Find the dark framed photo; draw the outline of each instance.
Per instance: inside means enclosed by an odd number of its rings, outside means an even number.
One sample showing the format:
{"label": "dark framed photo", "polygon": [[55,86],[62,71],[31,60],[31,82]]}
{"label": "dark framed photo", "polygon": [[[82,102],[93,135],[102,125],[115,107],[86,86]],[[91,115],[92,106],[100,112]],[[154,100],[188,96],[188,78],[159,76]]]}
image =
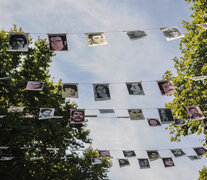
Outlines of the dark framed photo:
{"label": "dark framed photo", "polygon": [[11,51],[27,52],[28,50],[28,43],[29,45],[28,38],[28,33],[9,33],[9,46],[8,50]]}
{"label": "dark framed photo", "polygon": [[138,164],[139,162],[140,169],[146,169],[150,168],[150,164],[148,159],[142,158],[140,159],[138,159]]}
{"label": "dark framed photo", "polygon": [[173,26],[175,27],[168,27],[160,28],[160,29],[164,36],[167,41],[169,41],[184,37],[184,34],[179,30],[177,26]]}
{"label": "dark framed photo", "polygon": [[85,110],[83,109],[70,109],[70,124],[83,124],[85,121]]}
{"label": "dark framed photo", "polygon": [[93,84],[94,94],[95,101],[100,101],[109,100],[111,99],[110,94],[109,88],[109,84]]}
{"label": "dark framed photo", "polygon": [[44,82],[30,81],[27,82],[26,90],[35,91],[39,91],[43,89],[44,83]]}
{"label": "dark framed photo", "polygon": [[66,34],[48,34],[49,46],[49,50],[52,51],[68,51],[67,36]]}
{"label": "dark framed photo", "polygon": [[177,92],[174,86],[172,81],[157,81],[161,94],[161,95],[165,96],[163,95],[168,95],[173,94]]}
{"label": "dark framed photo", "polygon": [[175,165],[172,158],[170,157],[165,157],[167,158],[162,158],[164,166],[167,167],[171,167],[175,166]]}
{"label": "dark framed photo", "polygon": [[170,123],[174,123],[174,120],[173,115],[171,109],[167,108],[162,108],[158,109],[158,110],[160,118],[162,124]]}
{"label": "dark framed photo", "polygon": [[128,109],[129,115],[131,120],[144,120],[145,119],[143,113],[141,109]]}
{"label": "dark framed photo", "polygon": [[127,88],[129,93],[129,95],[145,95],[141,82],[130,82],[132,83],[129,82],[127,83],[126,84]]}
{"label": "dark framed photo", "polygon": [[108,44],[107,43],[105,36],[103,32],[99,32],[95,33],[85,33],[88,43],[89,46],[93,46],[102,45]]}
{"label": "dark framed photo", "polygon": [[99,157],[111,157],[110,152],[107,150],[100,150],[99,152],[98,150]]}
{"label": "dark framed photo", "polygon": [[172,154],[176,157],[180,157],[185,155],[185,154],[182,149],[171,149]]}
{"label": "dark framed photo", "polygon": [[183,126],[187,124],[184,120],[185,119],[179,118],[175,118],[175,125],[178,125]]}
{"label": "dark framed photo", "polygon": [[137,40],[143,38],[147,36],[146,32],[141,30],[136,30],[134,31],[127,31],[127,34],[130,40]]}
{"label": "dark framed photo", "polygon": [[199,107],[200,106],[187,106],[186,109],[192,121],[193,120],[200,120],[205,119],[205,118],[202,112]]}
{"label": "dark framed photo", "polygon": [[193,148],[196,153],[198,156],[202,156],[206,154],[207,152],[207,150],[205,148],[201,147],[195,147],[197,148]]}
{"label": "dark framed photo", "polygon": [[55,109],[53,108],[40,108],[39,120],[45,119],[49,119],[54,117],[54,113]]}
{"label": "dark framed photo", "polygon": [[148,156],[150,161],[154,161],[160,158],[161,158],[158,151],[154,150],[150,150],[146,152],[148,153],[147,154]]}
{"label": "dark framed photo", "polygon": [[160,119],[152,118],[147,118],[147,119],[149,126],[154,127],[161,126],[161,124],[159,120]]}
{"label": "dark framed photo", "polygon": [[132,150],[123,150],[124,157],[136,157],[136,155],[134,151]]}
{"label": "dark framed photo", "polygon": [[129,160],[127,159],[118,159],[118,160],[120,167],[130,166]]}
{"label": "dark framed photo", "polygon": [[70,97],[71,98],[78,98],[78,84],[76,83],[66,83],[62,84],[62,98]]}
{"label": "dark framed photo", "polygon": [[102,159],[96,158],[91,158],[91,164],[93,165],[98,164],[102,164]]}

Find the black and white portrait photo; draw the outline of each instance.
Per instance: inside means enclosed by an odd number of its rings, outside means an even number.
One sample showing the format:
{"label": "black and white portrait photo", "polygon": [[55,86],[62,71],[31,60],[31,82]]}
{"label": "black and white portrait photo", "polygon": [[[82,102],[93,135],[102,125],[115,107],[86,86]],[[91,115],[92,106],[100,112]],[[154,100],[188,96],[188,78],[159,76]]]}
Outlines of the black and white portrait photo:
{"label": "black and white portrait photo", "polygon": [[139,158],[141,159],[138,159],[140,169],[145,169],[150,168],[150,164],[148,159],[144,158]]}
{"label": "black and white portrait photo", "polygon": [[167,108],[162,108],[158,109],[158,110],[160,118],[162,124],[169,123],[174,123],[174,120],[173,115],[171,109]]}
{"label": "black and white portrait photo", "polygon": [[129,115],[131,120],[144,120],[145,119],[143,114],[142,109],[128,109]]}
{"label": "black and white portrait photo", "polygon": [[99,157],[111,157],[110,152],[107,150],[102,150],[98,151],[98,153]]}
{"label": "black and white portrait photo", "polygon": [[129,95],[145,95],[141,82],[130,82],[132,83],[128,82],[130,83],[126,83],[127,88],[129,93]]}
{"label": "black and white portrait photo", "polygon": [[175,166],[175,165],[172,158],[170,157],[165,157],[167,158],[162,158],[163,163],[165,167],[171,167]]}
{"label": "black and white portrait photo", "polygon": [[121,167],[130,166],[129,160],[127,159],[118,159],[118,160],[120,167],[121,169]]}
{"label": "black and white portrait photo", "polygon": [[198,156],[202,156],[206,154],[207,152],[207,150],[203,147],[195,147],[197,148],[193,148],[196,153]]}
{"label": "black and white portrait photo", "polygon": [[202,111],[201,111],[199,106],[187,106],[186,109],[192,121],[193,120],[200,120],[205,119],[204,115],[203,115]]}
{"label": "black and white portrait photo", "polygon": [[123,150],[124,157],[136,157],[136,155],[134,151],[132,150]]}
{"label": "black and white portrait photo", "polygon": [[93,46],[102,45],[108,44],[107,43],[105,36],[103,32],[100,32],[96,33],[85,33],[88,43],[89,46]]}
{"label": "black and white portrait photo", "polygon": [[179,118],[175,118],[175,125],[178,125],[183,126],[187,124],[184,120],[185,119]]}
{"label": "black and white portrait photo", "polygon": [[176,157],[180,157],[185,155],[185,154],[182,149],[171,149],[172,154]]}
{"label": "black and white portrait photo", "polygon": [[160,119],[152,118],[147,118],[147,119],[149,126],[154,127],[161,126],[161,124],[159,120]]}
{"label": "black and white portrait photo", "polygon": [[110,94],[109,88],[109,84],[93,84],[94,94],[95,101],[100,101],[109,100],[111,99]]}
{"label": "black and white portrait photo", "polygon": [[44,83],[44,82],[30,81],[27,82],[26,90],[37,91],[39,91],[43,89]]}
{"label": "black and white portrait photo", "polygon": [[23,112],[24,108],[25,107],[19,106],[11,106],[8,111],[8,112],[12,113],[13,112]]}
{"label": "black and white portrait photo", "polygon": [[39,120],[45,119],[49,119],[54,117],[54,113],[55,109],[53,108],[40,108]]}
{"label": "black and white portrait photo", "polygon": [[99,109],[100,114],[106,114],[115,113],[113,109]]}
{"label": "black and white portrait photo", "polygon": [[161,94],[161,95],[165,96],[163,95],[168,95],[173,94],[177,92],[174,86],[172,81],[157,81]]}
{"label": "black and white portrait photo", "polygon": [[49,50],[52,51],[68,51],[67,38],[66,34],[48,34],[49,44]]}
{"label": "black and white portrait photo", "polygon": [[160,29],[164,36],[167,41],[169,41],[174,40],[179,38],[184,37],[184,34],[179,30],[177,26],[173,27],[168,27],[160,28]]}
{"label": "black and white portrait photo", "polygon": [[76,83],[66,83],[62,84],[62,98],[70,97],[71,98],[78,98],[78,84]]}
{"label": "black and white portrait photo", "polygon": [[9,49],[7,50],[12,51],[27,52],[28,50],[28,43],[29,45],[28,38],[28,33],[9,33],[10,37],[9,38]]}
{"label": "black and white portrait photo", "polygon": [[148,156],[150,161],[154,161],[160,158],[161,158],[158,151],[154,150],[150,150],[146,152],[148,153],[147,154]]}
{"label": "black and white portrait photo", "polygon": [[127,34],[130,40],[135,40],[143,38],[147,36],[146,32],[141,30],[137,30],[135,31],[127,31]]}
{"label": "black and white portrait photo", "polygon": [[83,109],[70,109],[70,124],[83,124],[85,121],[85,110]]}

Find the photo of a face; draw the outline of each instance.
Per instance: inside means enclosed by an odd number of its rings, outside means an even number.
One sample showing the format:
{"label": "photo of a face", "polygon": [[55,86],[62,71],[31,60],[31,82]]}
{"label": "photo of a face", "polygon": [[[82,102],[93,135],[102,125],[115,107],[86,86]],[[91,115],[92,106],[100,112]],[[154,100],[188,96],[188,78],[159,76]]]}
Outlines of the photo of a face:
{"label": "photo of a face", "polygon": [[147,36],[146,32],[139,30],[135,30],[137,31],[127,31],[127,34],[130,39],[131,40],[135,40],[143,38]]}
{"label": "photo of a face", "polygon": [[120,167],[121,169],[121,167],[130,166],[129,160],[127,159],[118,159],[118,160]]}
{"label": "photo of a face", "polygon": [[28,33],[9,33],[10,37],[9,38],[9,51],[13,51],[26,52],[28,51]]}
{"label": "photo of a face", "polygon": [[167,41],[169,41],[174,40],[179,38],[184,37],[184,36],[180,30],[179,31],[178,27],[174,26],[176,27],[168,27],[160,28],[160,29]]}
{"label": "photo of a face", "polygon": [[8,112],[11,112],[9,113],[14,112],[23,112],[24,108],[25,107],[15,106],[11,106]]}
{"label": "photo of a face", "polygon": [[175,125],[178,125],[183,126],[187,124],[184,120],[185,119],[179,118],[177,119],[176,117],[175,121]]}
{"label": "photo of a face", "polygon": [[124,157],[135,157],[136,156],[135,152],[131,150],[129,151],[125,151],[127,150],[123,151]]}
{"label": "photo of a face", "polygon": [[55,109],[53,108],[40,108],[39,120],[45,119],[49,119],[54,117],[54,113]]}
{"label": "photo of a face", "polygon": [[109,89],[109,84],[93,84],[94,91],[94,95],[95,101],[111,100],[109,99],[111,99]]}
{"label": "photo of a face", "polygon": [[205,148],[201,147],[196,147],[198,148],[193,148],[196,153],[198,156],[202,156],[206,154],[207,152],[207,150]]}
{"label": "photo of a face", "polygon": [[203,115],[201,110],[200,110],[199,106],[187,106],[186,109],[192,121],[193,120],[200,120],[205,119],[204,115]]}
{"label": "photo of a face", "polygon": [[85,33],[88,43],[89,46],[94,46],[107,44],[107,43],[104,33]]}
{"label": "photo of a face", "polygon": [[174,121],[174,120],[171,109],[167,108],[162,108],[158,109],[158,110],[161,122],[163,124],[169,123],[173,123]]}
{"label": "photo of a face", "polygon": [[189,156],[186,156],[192,160],[197,160],[201,159],[201,157],[193,155]]}
{"label": "photo of a face", "polygon": [[172,81],[158,81],[158,85],[160,89],[161,95],[164,95],[162,96],[167,95],[173,94],[177,92],[174,86]]}
{"label": "photo of a face", "polygon": [[161,158],[158,152],[159,151],[147,151],[147,155],[148,155],[150,161],[154,161],[160,158]]}
{"label": "photo of a face", "polygon": [[180,157],[185,155],[185,153],[181,150],[183,149],[171,149],[171,151],[175,157]]}
{"label": "photo of a face", "polygon": [[130,109],[128,110],[129,114],[131,120],[144,120],[145,119],[141,109]]}
{"label": "photo of a face", "polygon": [[44,82],[30,81],[28,81],[26,88],[26,90],[37,91],[39,91],[43,89],[44,83]]}
{"label": "photo of a face", "polygon": [[78,84],[72,83],[68,84],[70,83],[66,83],[62,84],[62,98],[70,97],[71,98],[78,98]]}
{"label": "photo of a face", "polygon": [[129,95],[145,95],[144,92],[141,82],[136,82],[132,83],[126,83],[127,88],[129,93]]}
{"label": "photo of a face", "polygon": [[147,159],[138,159],[139,164],[140,168],[141,169],[145,169],[150,168],[149,160]]}
{"label": "photo of a face", "polygon": [[102,151],[98,151],[99,157],[111,157],[110,154],[111,153],[107,150],[100,150]]}
{"label": "photo of a face", "polygon": [[160,119],[152,118],[147,118],[147,119],[149,126],[153,127],[160,126],[161,126],[161,124],[159,120]]}
{"label": "photo of a face", "polygon": [[48,34],[49,44],[49,50],[52,51],[67,51],[68,49],[67,41],[67,37],[66,34]]}
{"label": "photo of a face", "polygon": [[81,109],[71,109],[70,112],[70,124],[83,124],[85,121],[85,111]]}
{"label": "photo of a face", "polygon": [[163,162],[165,167],[171,167],[175,166],[175,165],[171,157],[166,157],[168,158],[162,158]]}

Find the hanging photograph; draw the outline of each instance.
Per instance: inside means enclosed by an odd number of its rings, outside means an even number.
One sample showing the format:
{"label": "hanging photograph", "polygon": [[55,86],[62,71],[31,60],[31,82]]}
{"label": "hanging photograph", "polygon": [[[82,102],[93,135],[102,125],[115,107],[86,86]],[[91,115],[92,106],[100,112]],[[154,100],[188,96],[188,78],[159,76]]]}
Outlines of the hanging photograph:
{"label": "hanging photograph", "polygon": [[109,88],[109,84],[93,84],[94,94],[95,101],[100,101],[109,100],[111,99],[110,94]]}
{"label": "hanging photograph", "polygon": [[186,109],[192,121],[193,120],[200,120],[205,119],[205,118],[202,112],[199,107],[200,106],[187,106]]}
{"label": "hanging photograph", "polygon": [[45,119],[49,119],[54,117],[55,108],[40,108],[39,120]]}
{"label": "hanging photograph", "polygon": [[98,150],[99,157],[111,157],[110,154],[111,153],[107,150],[100,150],[99,152]]}
{"label": "hanging photograph", "polygon": [[128,91],[129,95],[145,95],[141,82],[127,82],[126,84]]}
{"label": "hanging photograph", "polygon": [[202,27],[207,30],[207,23],[202,23],[204,24],[197,24],[197,25]]}
{"label": "hanging photograph", "polygon": [[201,157],[194,155],[190,155],[192,156],[187,156],[189,159],[194,160],[200,160],[201,158]]}
{"label": "hanging photograph", "polygon": [[167,41],[169,41],[184,37],[184,34],[179,30],[177,26],[173,27],[168,27],[160,28],[160,29]]}
{"label": "hanging photograph", "polygon": [[175,118],[175,125],[177,126],[178,125],[183,126],[187,124],[188,123],[183,120],[185,119],[179,118]]}
{"label": "hanging photograph", "polygon": [[44,83],[44,82],[30,81],[27,82],[26,90],[37,91],[39,91],[43,89]]}
{"label": "hanging photograph", "polygon": [[207,76],[197,76],[193,77],[190,77],[188,78],[194,81],[204,80],[207,79]]}
{"label": "hanging photograph", "polygon": [[132,150],[123,150],[124,157],[136,157],[136,155],[134,151]]}
{"label": "hanging photograph", "polygon": [[96,158],[91,158],[91,164],[94,165],[98,164],[102,164],[102,159]]}
{"label": "hanging photograph", "polygon": [[160,126],[161,126],[161,124],[159,120],[160,119],[152,118],[147,118],[147,119],[149,126],[153,127]]}
{"label": "hanging photograph", "polygon": [[149,160],[144,158],[140,158],[142,159],[138,159],[140,169],[145,169],[150,168]]}
{"label": "hanging photograph", "polygon": [[154,161],[160,158],[161,158],[158,151],[154,150],[150,150],[146,152],[148,153],[147,154],[148,156],[150,161]]}
{"label": "hanging photograph", "polygon": [[76,83],[66,83],[62,84],[62,98],[70,97],[71,98],[78,98],[78,84]]}
{"label": "hanging photograph", "polygon": [[173,94],[177,92],[174,86],[172,81],[157,81],[161,94],[161,95],[165,96],[163,95],[168,95]]}
{"label": "hanging photograph", "polygon": [[108,44],[107,43],[105,36],[103,32],[99,32],[95,33],[85,33],[88,43],[89,46],[93,46],[102,45]]}
{"label": "hanging photograph", "polygon": [[207,150],[205,148],[201,147],[196,147],[198,148],[193,148],[196,153],[198,156],[202,156],[206,154],[207,152]]}
{"label": "hanging photograph", "polygon": [[28,50],[28,43],[29,45],[28,38],[28,33],[9,33],[9,46],[8,50],[11,51],[27,52]]}
{"label": "hanging photograph", "polygon": [[130,166],[129,160],[127,159],[118,159],[118,160],[120,167],[121,169],[121,167]]}
{"label": "hanging photograph", "polygon": [[83,109],[70,109],[70,124],[83,124],[85,121],[85,110]]}
{"label": "hanging photograph", "polygon": [[174,123],[174,120],[173,115],[171,109],[167,108],[162,108],[158,109],[158,110],[160,118],[162,124],[170,123]]}
{"label": "hanging photograph", "polygon": [[167,158],[162,158],[163,163],[165,167],[171,167],[175,166],[175,165],[171,157],[165,157]]}
{"label": "hanging photograph", "polygon": [[115,113],[113,109],[99,109],[100,114],[106,114],[111,113]]}
{"label": "hanging photograph", "polygon": [[52,51],[68,51],[67,39],[67,35],[65,34],[48,34],[49,46],[49,50]]}
{"label": "hanging photograph", "polygon": [[176,157],[180,157],[185,155],[185,154],[182,149],[171,149],[172,154]]}
{"label": "hanging photograph", "polygon": [[128,109],[129,115],[131,120],[144,120],[145,119],[143,113],[141,109]]}
{"label": "hanging photograph", "polygon": [[127,31],[127,34],[130,40],[135,40],[143,38],[147,36],[146,32],[141,30],[137,30],[135,31]]}
{"label": "hanging photograph", "polygon": [[25,107],[19,106],[11,106],[8,111],[9,113],[16,112],[23,112],[24,108]]}

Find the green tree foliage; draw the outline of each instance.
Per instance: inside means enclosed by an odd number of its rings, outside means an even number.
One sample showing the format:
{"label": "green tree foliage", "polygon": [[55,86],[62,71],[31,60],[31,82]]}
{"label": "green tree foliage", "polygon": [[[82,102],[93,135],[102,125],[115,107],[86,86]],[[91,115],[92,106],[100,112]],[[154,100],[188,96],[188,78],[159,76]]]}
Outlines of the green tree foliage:
{"label": "green tree foliage", "polygon": [[[199,76],[207,76],[207,30],[197,25],[198,24],[207,23],[207,0],[184,0],[187,2],[192,4],[191,10],[194,12],[191,14],[192,22],[183,21],[183,26],[187,31],[184,38],[181,39],[180,44],[180,49],[183,56],[178,58],[173,59],[175,68],[177,72],[176,76],[172,75],[171,71],[166,71],[164,75],[163,74],[163,79],[169,80],[171,79],[176,87],[177,92],[173,101],[166,104],[166,107],[171,108],[176,119],[177,118],[182,118],[186,121],[187,125],[185,126],[176,126],[172,124],[168,127],[170,130],[170,134],[172,134],[171,141],[180,141],[181,136],[185,136],[196,133],[205,135],[203,141],[203,146],[207,148],[207,133],[204,129],[204,124],[203,120],[195,121],[189,120],[189,117],[185,108],[185,106],[191,106],[198,105],[201,109],[205,116],[207,116],[207,80],[198,81],[194,81],[188,78],[190,77]],[[206,169],[203,173],[207,176]]]}
{"label": "green tree foliage", "polygon": [[[88,136],[90,131],[86,129],[86,125],[69,125],[69,109],[78,107],[75,103],[65,102],[61,95],[61,80],[56,84],[50,79],[49,70],[51,59],[55,54],[49,51],[46,39],[38,39],[34,44],[30,36],[29,40],[30,46],[28,52],[8,52],[9,34],[3,30],[0,33],[0,77],[10,77],[11,81],[0,81],[0,115],[7,115],[0,119],[0,146],[9,146],[8,150],[0,150],[0,157],[15,157],[10,161],[0,161],[0,179],[5,180],[36,179],[41,180],[52,179],[59,180],[68,179],[73,180],[96,179],[107,179],[107,173],[108,169],[111,165],[109,160],[104,157],[102,165],[91,165],[91,158],[98,157],[97,152],[90,148],[79,153],[73,149],[80,149],[91,144],[91,140]],[[42,120],[38,120],[39,108],[55,108],[55,116],[63,116],[63,118],[57,118]],[[25,91],[27,81],[38,81],[45,82],[44,87],[42,91]],[[7,113],[10,106],[25,106],[24,112]],[[21,28],[18,30],[15,25],[11,32],[23,32]],[[32,114],[36,118],[23,118],[23,116]],[[45,148],[56,148],[60,149],[57,151],[50,151]],[[31,160],[31,157],[43,157],[39,160]],[[60,159],[65,156],[69,157],[66,159]]]}
{"label": "green tree foliage", "polygon": [[207,178],[207,167],[205,167],[200,171],[198,172],[200,173],[199,180],[206,180]]}

